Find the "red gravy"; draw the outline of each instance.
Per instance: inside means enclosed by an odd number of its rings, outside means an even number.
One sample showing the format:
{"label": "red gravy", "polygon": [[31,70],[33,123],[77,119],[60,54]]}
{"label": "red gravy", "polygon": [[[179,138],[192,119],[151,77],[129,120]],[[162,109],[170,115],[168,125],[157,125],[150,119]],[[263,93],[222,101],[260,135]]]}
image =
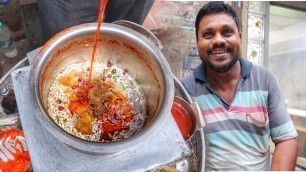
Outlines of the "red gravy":
{"label": "red gravy", "polygon": [[193,130],[192,122],[191,118],[188,113],[183,107],[178,104],[174,102],[172,107],[171,112],[182,134],[185,140],[189,139],[189,137],[193,134],[192,128]]}

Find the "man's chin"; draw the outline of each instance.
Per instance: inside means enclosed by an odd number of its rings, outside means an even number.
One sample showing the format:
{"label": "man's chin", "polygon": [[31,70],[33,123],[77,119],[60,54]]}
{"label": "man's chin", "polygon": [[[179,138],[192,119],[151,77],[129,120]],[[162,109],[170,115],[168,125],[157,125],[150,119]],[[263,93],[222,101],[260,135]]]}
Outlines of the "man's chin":
{"label": "man's chin", "polygon": [[220,63],[216,62],[218,63],[212,63],[208,62],[204,63],[210,68],[216,72],[221,73],[229,71],[234,65],[238,60],[239,59],[232,61],[230,61],[225,63],[225,62]]}
{"label": "man's chin", "polygon": [[230,68],[227,66],[210,66],[211,69],[218,73],[220,73],[227,72]]}

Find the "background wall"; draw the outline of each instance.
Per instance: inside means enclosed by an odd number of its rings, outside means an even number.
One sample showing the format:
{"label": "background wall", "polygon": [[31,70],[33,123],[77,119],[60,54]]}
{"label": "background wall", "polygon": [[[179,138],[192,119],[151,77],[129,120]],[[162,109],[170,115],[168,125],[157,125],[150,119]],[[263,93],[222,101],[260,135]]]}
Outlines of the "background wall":
{"label": "background wall", "polygon": [[274,74],[279,82],[281,88],[292,120],[299,135],[297,139],[299,144],[299,156],[297,164],[305,168],[306,168],[306,94],[306,80],[304,79],[306,75],[306,34],[305,30],[306,26],[306,2],[275,2],[271,2],[270,10],[269,37],[269,53],[267,66]]}
{"label": "background wall", "polygon": [[[169,63],[173,73],[179,78],[186,76],[190,71],[201,63],[198,54],[197,50],[197,46],[195,34],[195,29],[194,25],[197,13],[202,6],[208,2],[206,1],[155,1],[143,25],[151,30],[159,39],[164,46],[162,51]],[[235,7],[239,15],[239,17],[246,21],[242,21],[243,25],[242,26],[244,30],[247,18],[242,16],[242,12],[246,17],[247,15],[247,10],[243,11],[243,3],[239,2],[226,2]],[[244,45],[242,51],[246,55],[246,46]],[[246,43],[246,34],[243,35],[244,44]]]}

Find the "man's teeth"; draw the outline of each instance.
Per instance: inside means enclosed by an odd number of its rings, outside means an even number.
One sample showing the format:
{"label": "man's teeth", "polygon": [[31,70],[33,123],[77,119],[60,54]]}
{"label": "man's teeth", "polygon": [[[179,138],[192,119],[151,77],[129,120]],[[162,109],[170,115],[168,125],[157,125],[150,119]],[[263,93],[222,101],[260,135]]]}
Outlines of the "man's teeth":
{"label": "man's teeth", "polygon": [[220,50],[218,51],[213,51],[213,54],[222,54],[227,52],[224,50]]}

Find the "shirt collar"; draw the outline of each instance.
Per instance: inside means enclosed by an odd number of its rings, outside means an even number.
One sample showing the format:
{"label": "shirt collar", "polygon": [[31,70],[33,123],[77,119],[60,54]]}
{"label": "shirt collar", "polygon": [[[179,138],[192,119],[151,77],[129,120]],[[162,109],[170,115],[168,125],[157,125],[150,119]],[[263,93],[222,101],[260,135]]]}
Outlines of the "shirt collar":
{"label": "shirt collar", "polygon": [[[204,63],[201,63],[198,67],[194,69],[194,75],[196,80],[199,80],[203,82],[207,82],[207,78],[206,67]],[[246,78],[250,73],[252,67],[252,63],[242,58],[239,58],[241,69],[241,76],[244,78]]]}

